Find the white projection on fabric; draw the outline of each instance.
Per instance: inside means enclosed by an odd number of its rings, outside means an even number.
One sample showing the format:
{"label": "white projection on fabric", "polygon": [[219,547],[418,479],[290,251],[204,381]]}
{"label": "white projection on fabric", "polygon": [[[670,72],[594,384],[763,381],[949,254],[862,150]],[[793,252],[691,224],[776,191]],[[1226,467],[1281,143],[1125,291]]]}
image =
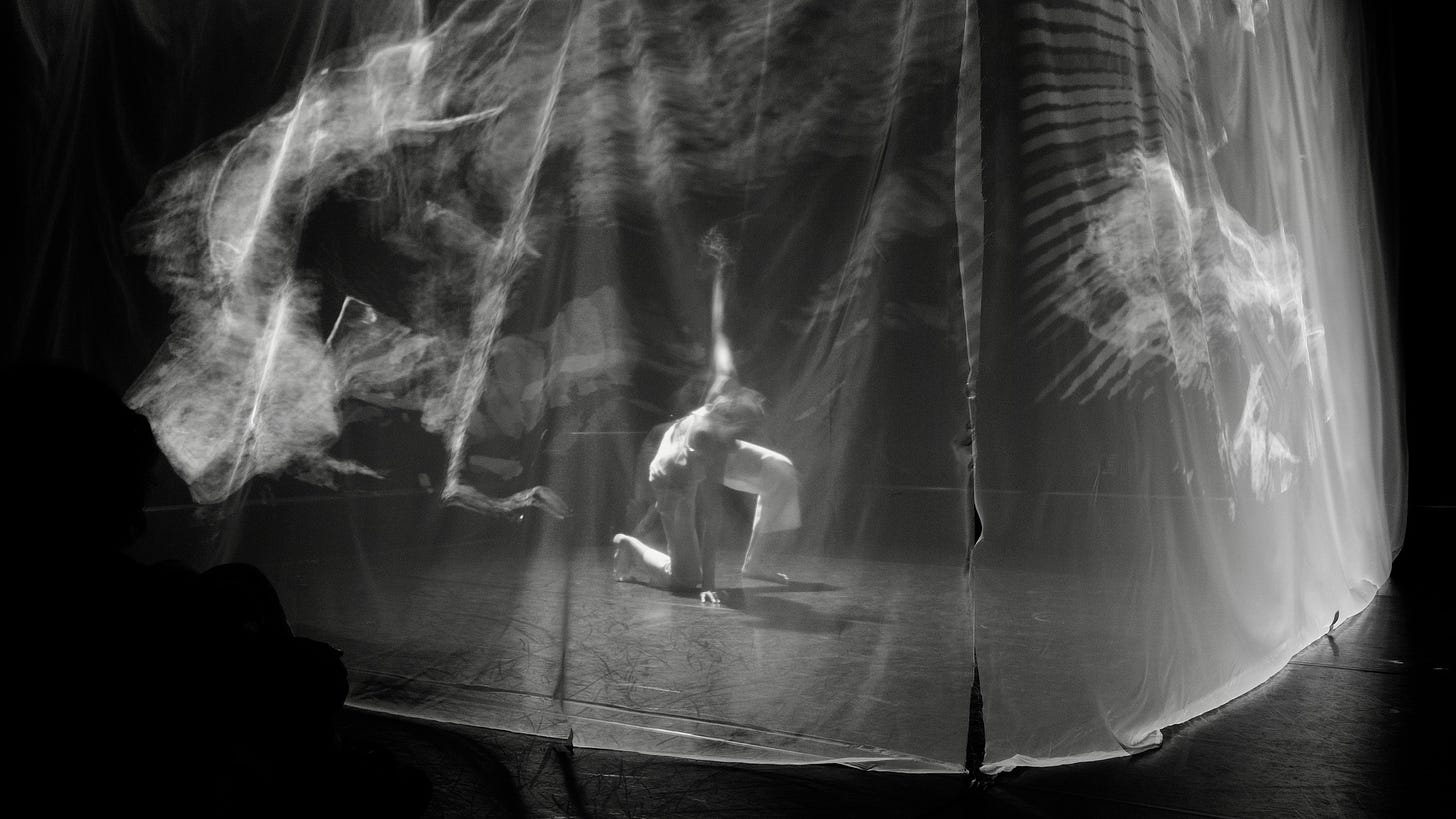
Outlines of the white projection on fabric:
{"label": "white projection on fabric", "polygon": [[[1201,391],[1213,402],[1241,381],[1246,384],[1244,401],[1215,409],[1221,429],[1220,447],[1232,482],[1238,479],[1260,497],[1289,490],[1297,465],[1317,457],[1319,428],[1329,417],[1323,407],[1325,362],[1322,344],[1323,328],[1311,322],[1304,294],[1304,276],[1297,251],[1283,236],[1260,237],[1235,210],[1217,197],[1205,207],[1194,208],[1165,155],[1147,156],[1135,153],[1117,160],[1107,178],[1119,188],[1103,203],[1091,208],[1083,247],[1069,256],[1058,276],[1052,277],[1040,309],[1051,314],[1038,329],[1052,327],[1057,318],[1072,318],[1091,336],[1084,349],[1071,358],[1043,393],[1084,402],[1151,384],[1139,371],[1145,367],[1170,366],[1180,389]],[[1281,418],[1271,415],[1299,394],[1307,395],[1309,417]],[[1264,338],[1263,354],[1245,358],[1239,338]]]}
{"label": "white projection on fabric", "polygon": [[[756,0],[746,3],[460,1],[345,4],[319,12],[317,50],[297,57],[299,83],[271,109],[204,144],[157,176],[128,227],[175,315],[171,335],[128,394],[215,531],[213,548],[175,549],[194,562],[251,561],[268,572],[299,631],[343,648],[357,707],[569,738],[576,744],[706,758],[950,772],[984,761],[966,743],[975,670],[984,692],[985,770],[1089,759],[1156,746],[1159,730],[1249,691],[1330,623],[1359,611],[1388,573],[1403,498],[1380,256],[1366,164],[1354,11],[1314,2]],[[653,434],[694,407],[726,359],[738,380],[767,397],[767,416],[750,441],[794,465],[802,510],[785,582],[739,575],[755,501],[705,480],[697,534],[717,549],[720,605],[614,578],[612,536],[642,519]],[[971,549],[969,464],[984,534]],[[165,7],[141,4],[148,30],[167,31]]]}
{"label": "white projection on fabric", "polygon": [[[307,80],[289,107],[187,161],[161,188],[142,227],[144,247],[162,260],[162,282],[177,295],[183,319],[171,341],[167,361],[135,387],[132,403],[157,414],[158,438],[201,502],[214,502],[230,496],[255,474],[293,473],[327,484],[338,471],[372,472],[326,455],[340,431],[336,407],[353,386],[369,397],[391,382],[434,380],[421,394],[422,424],[446,439],[449,458],[443,497],[488,511],[509,511],[532,503],[560,515],[567,509],[555,492],[540,486],[503,500],[490,498],[461,482],[466,432],[485,388],[487,362],[513,290],[531,252],[527,224],[560,90],[570,28],[552,58],[533,57],[545,88],[531,88],[520,79],[473,78],[482,97],[536,91],[540,101],[514,124],[533,136],[526,144],[516,132],[509,150],[490,151],[492,170],[507,175],[504,219],[491,232],[450,206],[468,211],[480,204],[436,201],[456,191],[411,190],[403,173],[389,179],[392,153],[430,135],[450,135],[501,115],[503,107],[477,104],[458,114],[457,76],[441,81],[433,71],[437,47],[471,22],[453,18],[435,33],[373,48],[356,64],[321,69]],[[366,381],[357,370],[341,380],[333,359],[304,318],[318,309],[294,267],[304,221],[323,196],[350,186],[354,196],[419,196],[422,205],[405,210],[394,239],[409,248],[429,247],[426,274],[449,283],[451,297],[473,306],[456,328],[402,334],[397,331],[383,354],[351,365],[371,372]],[[499,40],[476,43],[511,53],[520,34],[502,25]],[[493,17],[473,25],[496,29]],[[460,159],[445,150],[444,162]],[[373,321],[378,312],[362,304]]]}
{"label": "white projection on fabric", "polygon": [[1266,681],[1297,651],[1367,605],[1386,578],[1402,532],[1404,493],[1389,325],[1366,144],[1358,13],[1348,7],[1318,3],[1084,3],[1025,0],[1012,4],[983,4],[984,168],[987,220],[976,391],[976,506],[986,528],[971,562],[986,740],[984,771],[1073,762],[1147,750],[1161,742],[1160,730],[1216,707]]}

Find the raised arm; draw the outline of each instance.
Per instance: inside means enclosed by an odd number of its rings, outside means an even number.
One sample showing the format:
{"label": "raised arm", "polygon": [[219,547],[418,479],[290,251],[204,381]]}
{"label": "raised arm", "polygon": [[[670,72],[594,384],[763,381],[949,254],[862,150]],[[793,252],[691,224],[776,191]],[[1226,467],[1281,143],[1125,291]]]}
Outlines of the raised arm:
{"label": "raised arm", "polygon": [[730,381],[737,377],[731,346],[725,332],[726,290],[725,281],[729,260],[721,235],[714,230],[705,240],[709,252],[716,262],[713,275],[710,312],[711,334],[710,369],[710,386],[704,402],[710,401],[721,393]]}
{"label": "raised arm", "polygon": [[723,320],[725,297],[721,263],[714,278],[712,298],[712,330],[713,334],[711,356],[712,376],[708,393],[705,400],[711,400],[720,394],[729,382],[737,377],[736,369],[730,344],[723,329]]}

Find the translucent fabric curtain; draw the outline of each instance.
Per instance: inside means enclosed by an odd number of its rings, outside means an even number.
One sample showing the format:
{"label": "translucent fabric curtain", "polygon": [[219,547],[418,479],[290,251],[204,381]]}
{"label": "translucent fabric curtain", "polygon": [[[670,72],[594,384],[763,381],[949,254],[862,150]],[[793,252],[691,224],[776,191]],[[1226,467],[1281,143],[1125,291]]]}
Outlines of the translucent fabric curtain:
{"label": "translucent fabric curtain", "polygon": [[[158,172],[123,227],[174,315],[166,341],[128,388],[128,402],[147,416],[189,499],[156,513],[149,549],[203,566],[229,560],[258,564],[274,581],[297,631],[343,649],[356,705],[410,716],[560,736],[582,745],[711,758],[943,771],[964,767],[972,672],[967,585],[966,358],[955,218],[955,130],[965,11],[961,3],[656,4],[589,1],[342,4],[285,19],[294,47],[275,59],[296,78],[272,103]],[[616,577],[614,534],[631,532],[653,502],[646,475],[659,429],[703,400],[717,337],[727,338],[738,381],[767,398],[767,420],[746,440],[789,459],[795,472],[761,494],[797,492],[776,529],[786,583],[744,577],[745,548],[758,511],[742,480],[698,492],[699,540],[717,548],[718,605]],[[167,5],[138,4],[136,14],[181,65],[213,35]],[[230,38],[281,24],[242,16]],[[226,73],[197,79],[222,92]]]}
{"label": "translucent fabric curtain", "polygon": [[982,5],[986,235],[976,405],[976,504],[986,528],[973,559],[978,658],[984,695],[987,770],[1092,759],[1154,747],[1163,728],[1207,711],[1269,679],[1297,650],[1364,608],[1387,577],[1404,522],[1405,477],[1387,303],[1367,152],[1360,13],[1355,3],[1282,2],[1025,2]]}
{"label": "translucent fabric curtain", "polygon": [[[265,4],[218,2],[19,5],[29,70],[28,267],[14,349],[66,358],[105,372],[148,419],[168,459],[138,558],[257,564],[275,584],[296,631],[342,648],[359,708],[567,738],[577,745],[716,759],[958,772],[967,763],[974,671],[981,675],[987,771],[1151,748],[1160,728],[1210,709],[1266,679],[1301,646],[1366,605],[1388,572],[1404,502],[1388,316],[1365,152],[1357,15],[1342,3],[761,1],[728,4],[577,0]],[[706,481],[697,496],[697,536],[717,571],[718,605],[619,575],[613,538],[652,518],[648,469],[665,426],[702,401],[724,338],[739,381],[766,397],[766,419],[746,440],[793,462],[792,481],[758,493],[796,500],[774,533],[787,583],[744,576],[741,565],[759,510],[744,481]],[[971,467],[984,533],[972,552]]]}

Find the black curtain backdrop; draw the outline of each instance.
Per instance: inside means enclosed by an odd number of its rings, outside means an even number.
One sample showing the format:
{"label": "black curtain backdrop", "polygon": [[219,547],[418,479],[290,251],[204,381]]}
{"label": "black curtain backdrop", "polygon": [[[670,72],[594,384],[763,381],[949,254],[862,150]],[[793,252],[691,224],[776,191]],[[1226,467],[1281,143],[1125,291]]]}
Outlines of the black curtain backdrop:
{"label": "black curtain backdrop", "polygon": [[1456,292],[1447,269],[1449,256],[1444,200],[1451,177],[1449,167],[1438,159],[1446,149],[1443,129],[1436,127],[1431,102],[1444,92],[1439,56],[1443,47],[1438,30],[1385,3],[1364,3],[1372,69],[1369,121],[1376,183],[1382,200],[1381,225],[1396,296],[1410,479],[1410,547],[1396,563],[1397,575],[1415,583],[1443,583],[1453,567],[1450,551],[1425,544],[1449,523],[1456,508],[1456,436],[1451,419],[1450,361],[1456,348],[1449,329],[1449,314]]}

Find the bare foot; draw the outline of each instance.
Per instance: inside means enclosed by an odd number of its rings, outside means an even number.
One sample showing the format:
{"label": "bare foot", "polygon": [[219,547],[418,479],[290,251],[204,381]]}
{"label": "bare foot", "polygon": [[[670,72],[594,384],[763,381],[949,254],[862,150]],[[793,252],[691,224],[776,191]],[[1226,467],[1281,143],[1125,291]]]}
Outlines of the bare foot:
{"label": "bare foot", "polygon": [[759,580],[786,585],[792,582],[788,576],[783,573],[760,569],[756,567],[744,567],[741,571],[741,576],[745,578]]}
{"label": "bare foot", "polygon": [[613,543],[617,545],[614,554],[614,576],[617,581],[622,582],[633,578],[632,571],[634,563],[633,559],[635,551],[631,544],[633,538],[624,534],[618,534],[613,539]]}

